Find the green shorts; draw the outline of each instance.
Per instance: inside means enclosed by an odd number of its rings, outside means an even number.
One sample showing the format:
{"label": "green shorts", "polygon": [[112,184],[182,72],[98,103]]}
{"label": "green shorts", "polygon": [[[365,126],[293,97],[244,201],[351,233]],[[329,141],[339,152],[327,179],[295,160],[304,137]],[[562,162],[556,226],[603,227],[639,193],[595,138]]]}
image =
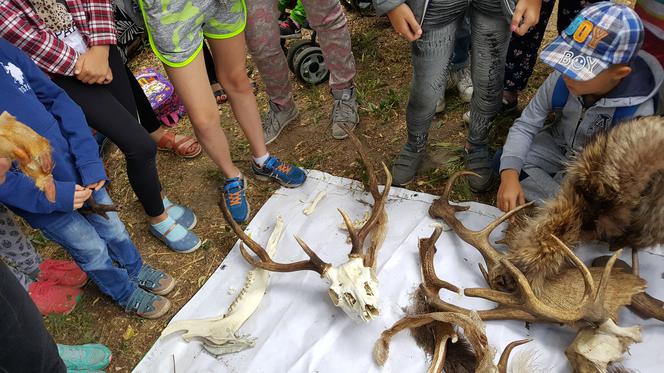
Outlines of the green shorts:
{"label": "green shorts", "polygon": [[237,35],[244,30],[246,23],[246,8],[244,0],[139,0],[140,5],[144,18],[151,46],[158,58],[165,64],[172,67],[179,67],[187,65],[196,57],[202,47],[204,38],[219,39],[229,38]]}

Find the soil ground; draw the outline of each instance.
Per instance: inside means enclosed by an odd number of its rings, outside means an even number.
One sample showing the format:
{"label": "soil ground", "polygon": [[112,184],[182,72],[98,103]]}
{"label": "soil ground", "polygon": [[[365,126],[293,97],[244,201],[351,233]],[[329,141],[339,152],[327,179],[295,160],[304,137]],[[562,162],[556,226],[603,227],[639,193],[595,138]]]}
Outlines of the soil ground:
{"label": "soil ground", "polygon": [[[72,314],[65,316],[49,316],[45,318],[47,327],[57,342],[66,344],[103,343],[113,351],[113,360],[107,372],[129,372],[140,360],[157,338],[172,316],[192,297],[224,259],[236,239],[227,226],[217,206],[222,175],[205,155],[192,160],[185,160],[163,151],[158,156],[158,165],[162,184],[170,199],[194,208],[200,222],[194,231],[204,240],[203,247],[194,253],[181,255],[170,251],[149,233],[143,211],[128,183],[123,155],[117,148],[112,147],[106,151],[105,161],[111,181],[111,195],[122,208],[120,215],[146,262],[166,271],[178,280],[177,288],[169,297],[173,303],[171,311],[160,320],[144,320],[127,314],[108,299],[91,283],[85,286],[82,300]],[[406,139],[405,110],[408,97],[411,71],[408,43],[393,32],[386,18],[360,16],[348,14],[358,75],[355,80],[361,112],[361,123],[356,132],[369,149],[369,155],[376,164],[382,161],[389,165]],[[305,86],[293,79],[295,98],[301,113],[299,121],[291,124],[269,148],[270,152],[306,168],[320,170],[340,176],[362,180],[364,172],[349,141],[337,141],[331,137],[329,124],[332,101],[327,85]],[[411,189],[434,194],[441,192],[450,173],[462,167],[461,153],[466,131],[461,116],[470,107],[458,99],[455,88],[447,90],[447,110],[435,118],[431,130],[427,161]],[[220,111],[220,121],[232,145],[232,153],[240,168],[250,176],[248,147],[226,103]],[[249,181],[248,194],[254,214],[277,188],[276,184]],[[66,258],[63,250],[45,239],[36,231],[29,230],[30,237],[44,257]],[[520,97],[520,109],[525,105],[549,72],[542,64],[538,64],[527,88]],[[492,136],[492,146],[500,146],[515,115],[497,119]],[[134,72],[148,66],[162,66],[147,47],[142,52],[130,62]],[[492,205],[495,201],[495,192],[473,196],[466,187],[462,186],[456,189],[456,198],[478,200]],[[249,59],[248,70],[258,84],[258,102],[264,112],[267,101],[260,79]],[[192,134],[189,121],[186,117],[175,130],[180,133]],[[549,31],[545,40],[550,40],[555,34]]]}

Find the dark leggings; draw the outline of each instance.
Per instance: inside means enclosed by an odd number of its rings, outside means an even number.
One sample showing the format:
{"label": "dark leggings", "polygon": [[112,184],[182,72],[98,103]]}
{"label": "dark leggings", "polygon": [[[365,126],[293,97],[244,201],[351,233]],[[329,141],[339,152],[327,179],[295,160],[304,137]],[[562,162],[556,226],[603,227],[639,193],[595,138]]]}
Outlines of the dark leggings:
{"label": "dark leggings", "polygon": [[203,42],[203,47],[204,59],[207,73],[210,84],[218,83],[216,76],[214,61],[213,57],[207,43]]}
{"label": "dark leggings", "polygon": [[[113,81],[106,85],[90,85],[83,83],[73,76],[57,76],[52,80],[58,85],[80,106],[86,117],[88,125],[104,135],[119,147],[126,157],[126,165],[129,182],[148,216],[155,217],[163,213],[164,209],[160,194],[161,189],[156,166],[156,144],[148,134],[159,128],[159,123],[154,114],[147,99],[133,76],[123,63],[117,48],[112,46],[109,51],[109,62],[113,75]],[[137,111],[139,113],[145,129],[138,121]]]}
{"label": "dark leggings", "polygon": [[58,353],[57,346],[43,324],[42,317],[26,291],[20,284],[4,263],[0,262],[0,372],[66,372],[66,368]]}
{"label": "dark leggings", "polygon": [[[525,89],[534,67],[537,61],[538,53],[547,25],[555,4],[555,0],[542,0],[539,22],[532,30],[522,36],[512,33],[505,65],[504,90],[514,92]],[[597,0],[559,0],[557,20],[557,27],[558,33],[562,32],[585,6]]]}

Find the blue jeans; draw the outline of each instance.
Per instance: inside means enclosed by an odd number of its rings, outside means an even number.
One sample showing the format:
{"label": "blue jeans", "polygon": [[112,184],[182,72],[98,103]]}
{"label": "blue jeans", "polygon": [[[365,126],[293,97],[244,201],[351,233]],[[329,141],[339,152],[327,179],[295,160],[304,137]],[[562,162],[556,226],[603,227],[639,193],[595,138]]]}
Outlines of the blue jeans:
{"label": "blue jeans", "polygon": [[510,35],[509,23],[503,12],[501,2],[493,0],[431,0],[422,25],[423,34],[419,39],[411,43],[411,56],[413,71],[410,95],[406,113],[408,136],[406,149],[413,152],[425,151],[428,133],[438,100],[443,96],[457,31],[462,26],[466,13],[470,22],[470,32],[472,44],[471,55],[471,75],[474,89],[470,105],[471,117],[467,140],[471,145],[482,146],[487,145],[489,128],[501,107],[505,58]]}
{"label": "blue jeans", "polygon": [[[75,211],[56,221],[42,229],[44,236],[65,248],[81,268],[99,288],[104,293],[112,298],[115,302],[124,307],[137,286],[136,281],[139,272],[143,265],[141,257],[136,247],[132,242],[124,225],[120,220],[117,213],[113,212],[108,213],[109,219],[95,214],[84,215]],[[103,187],[100,191],[92,192],[96,202],[102,204],[112,204],[111,198]]]}

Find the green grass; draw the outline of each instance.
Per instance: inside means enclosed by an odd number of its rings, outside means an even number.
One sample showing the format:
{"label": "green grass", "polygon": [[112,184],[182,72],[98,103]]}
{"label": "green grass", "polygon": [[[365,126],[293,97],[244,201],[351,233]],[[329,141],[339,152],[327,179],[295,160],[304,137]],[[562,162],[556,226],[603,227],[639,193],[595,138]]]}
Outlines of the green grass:
{"label": "green grass", "polygon": [[77,305],[75,310],[68,315],[50,314],[44,318],[45,325],[51,334],[60,336],[64,335],[68,336],[68,344],[75,344],[98,343],[101,331],[98,326],[98,320],[94,320],[91,314],[85,311],[93,302],[90,296],[83,296]]}
{"label": "green grass", "polygon": [[353,54],[356,60],[363,63],[366,60],[383,60],[378,45],[378,38],[380,34],[378,30],[372,28],[365,31],[365,32],[353,34],[351,38]]}

